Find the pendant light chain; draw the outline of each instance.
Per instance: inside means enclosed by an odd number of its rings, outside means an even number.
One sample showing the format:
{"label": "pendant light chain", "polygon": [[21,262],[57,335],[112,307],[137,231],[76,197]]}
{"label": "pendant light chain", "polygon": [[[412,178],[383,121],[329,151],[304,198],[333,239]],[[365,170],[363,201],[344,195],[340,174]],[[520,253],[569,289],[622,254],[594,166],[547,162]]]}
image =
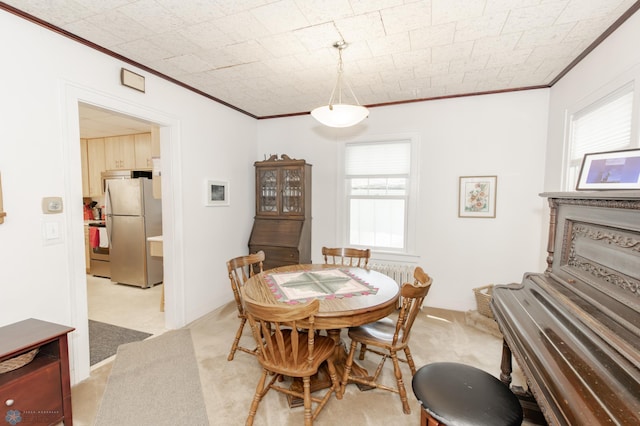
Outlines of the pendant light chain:
{"label": "pendant light chain", "polygon": [[339,58],[338,71],[338,103],[341,104],[342,102],[342,90],[343,68],[343,64],[342,51],[345,46],[346,48],[346,42],[345,44],[343,40],[343,44],[338,47]]}
{"label": "pendant light chain", "polygon": [[342,105],[342,94],[343,86],[347,86],[346,87],[358,106],[360,104],[355,94],[348,81],[344,80],[344,66],[343,62],[342,51],[349,45],[343,40],[335,43],[334,46],[338,51],[339,57],[337,75],[338,73],[336,84],[333,89],[331,94],[330,99],[328,104],[330,109],[333,109],[334,100],[337,92],[338,99],[337,103]]}
{"label": "pendant light chain", "polygon": [[[334,48],[338,49],[339,58],[338,59],[337,79],[329,100],[328,105],[316,108],[311,111],[311,115],[322,124],[331,127],[348,127],[358,123],[368,116],[368,110],[360,104],[348,81],[344,80],[344,66],[342,52],[348,45],[343,39],[333,44]],[[357,105],[342,104],[342,94],[343,86],[347,87],[351,95],[355,101]],[[335,101],[337,96],[337,103]]]}

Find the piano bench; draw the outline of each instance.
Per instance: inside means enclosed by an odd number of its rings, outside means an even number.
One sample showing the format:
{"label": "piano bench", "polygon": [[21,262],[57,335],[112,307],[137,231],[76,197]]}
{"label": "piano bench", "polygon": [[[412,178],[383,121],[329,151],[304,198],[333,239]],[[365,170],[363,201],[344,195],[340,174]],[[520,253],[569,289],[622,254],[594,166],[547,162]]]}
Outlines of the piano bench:
{"label": "piano bench", "polygon": [[421,426],[455,425],[498,426],[521,425],[523,420],[523,412],[518,399],[509,388],[492,375],[482,370],[463,364],[447,362],[439,362],[425,365],[419,369],[413,377],[412,382],[413,392],[422,406]]}

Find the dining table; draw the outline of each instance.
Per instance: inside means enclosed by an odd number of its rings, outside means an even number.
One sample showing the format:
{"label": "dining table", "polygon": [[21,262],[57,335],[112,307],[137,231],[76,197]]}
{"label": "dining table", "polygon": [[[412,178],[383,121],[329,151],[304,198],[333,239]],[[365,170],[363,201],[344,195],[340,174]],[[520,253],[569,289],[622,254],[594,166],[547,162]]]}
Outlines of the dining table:
{"label": "dining table", "polygon": [[[246,281],[242,289],[243,299],[264,304],[291,304],[304,303],[312,299],[319,299],[320,303],[319,311],[314,317],[314,327],[318,330],[324,330],[336,343],[334,362],[340,380],[341,379],[347,356],[347,347],[341,338],[341,331],[346,328],[358,326],[377,321],[391,314],[397,309],[400,292],[400,288],[394,279],[382,273],[370,269],[328,264],[297,264],[270,269],[255,275]],[[331,387],[331,381],[326,371],[322,371],[312,378],[311,391]],[[367,370],[354,362],[350,374],[366,378],[372,377]],[[301,400],[289,398],[290,407],[300,405]],[[367,390],[372,388],[359,385],[360,390]],[[295,380],[292,386],[300,386]],[[338,400],[343,397],[337,392]]]}

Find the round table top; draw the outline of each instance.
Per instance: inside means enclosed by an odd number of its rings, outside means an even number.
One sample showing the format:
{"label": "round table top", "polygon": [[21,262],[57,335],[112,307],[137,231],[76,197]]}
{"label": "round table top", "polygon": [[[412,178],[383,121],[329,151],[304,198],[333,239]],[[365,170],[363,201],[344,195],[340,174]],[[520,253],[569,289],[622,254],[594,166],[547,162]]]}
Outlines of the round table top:
{"label": "round table top", "polygon": [[276,268],[265,271],[252,277],[244,284],[242,292],[245,298],[252,301],[269,304],[282,303],[277,300],[265,280],[265,275],[301,271],[310,271],[326,269],[341,269],[345,270],[378,289],[376,294],[330,299],[321,299],[319,311],[315,318],[315,325],[317,329],[336,329],[357,326],[373,322],[385,317],[393,312],[396,307],[400,289],[398,285],[392,278],[373,270],[337,265],[313,264],[300,264]]}

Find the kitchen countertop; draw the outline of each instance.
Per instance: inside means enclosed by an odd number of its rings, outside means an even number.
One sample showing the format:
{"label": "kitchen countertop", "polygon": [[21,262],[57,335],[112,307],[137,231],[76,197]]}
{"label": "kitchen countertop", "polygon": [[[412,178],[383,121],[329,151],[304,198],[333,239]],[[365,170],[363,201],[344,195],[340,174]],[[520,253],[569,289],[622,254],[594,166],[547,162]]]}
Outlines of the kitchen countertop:
{"label": "kitchen countertop", "polygon": [[160,257],[163,257],[163,236],[162,235],[158,236],[148,237],[147,240],[149,243],[150,256]]}
{"label": "kitchen countertop", "polygon": [[[149,237],[146,238],[149,244],[149,255],[156,257],[163,257],[163,235]],[[163,284],[162,289],[162,294],[161,298],[160,307],[161,312],[164,312],[164,303],[165,297],[164,292],[165,287]]]}

